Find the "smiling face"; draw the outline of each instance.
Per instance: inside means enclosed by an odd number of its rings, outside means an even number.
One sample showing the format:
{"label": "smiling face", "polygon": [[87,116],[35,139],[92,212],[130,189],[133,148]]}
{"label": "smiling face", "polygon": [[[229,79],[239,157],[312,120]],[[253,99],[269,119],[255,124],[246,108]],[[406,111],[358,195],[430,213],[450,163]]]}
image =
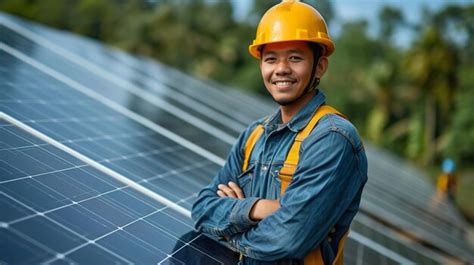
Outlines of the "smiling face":
{"label": "smiling face", "polygon": [[302,96],[310,80],[314,60],[312,51],[306,42],[300,41],[292,41],[288,42],[283,42],[268,44],[263,47],[262,56],[260,67],[264,83],[267,89],[277,103],[282,106],[288,106],[299,102],[297,101],[305,99]]}

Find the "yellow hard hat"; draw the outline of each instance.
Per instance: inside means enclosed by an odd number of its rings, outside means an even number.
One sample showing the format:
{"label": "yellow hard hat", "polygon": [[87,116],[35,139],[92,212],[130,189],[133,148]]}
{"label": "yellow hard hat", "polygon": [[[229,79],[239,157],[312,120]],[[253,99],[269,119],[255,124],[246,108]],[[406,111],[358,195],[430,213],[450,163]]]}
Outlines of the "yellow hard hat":
{"label": "yellow hard hat", "polygon": [[289,41],[306,41],[320,44],[325,47],[324,55],[328,56],[334,52],[335,46],[329,36],[326,24],[323,18],[319,12],[308,4],[302,3],[296,0],[283,0],[282,2],[269,9],[263,16],[258,26],[255,40],[249,47],[250,54],[260,60],[260,52],[259,47],[265,44]]}

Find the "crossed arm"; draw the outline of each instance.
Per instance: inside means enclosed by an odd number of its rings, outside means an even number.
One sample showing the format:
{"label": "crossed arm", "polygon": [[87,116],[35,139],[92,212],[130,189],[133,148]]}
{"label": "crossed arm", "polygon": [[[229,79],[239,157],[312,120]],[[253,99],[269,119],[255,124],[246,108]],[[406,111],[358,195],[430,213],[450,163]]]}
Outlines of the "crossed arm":
{"label": "crossed arm", "polygon": [[[259,199],[253,206],[249,214],[249,218],[255,221],[258,221],[263,219],[274,212],[280,208],[279,200]],[[229,182],[228,184],[219,184],[217,192],[218,196],[222,198],[227,197],[239,199],[243,199],[244,197],[243,191],[241,189],[237,184],[233,182]]]}

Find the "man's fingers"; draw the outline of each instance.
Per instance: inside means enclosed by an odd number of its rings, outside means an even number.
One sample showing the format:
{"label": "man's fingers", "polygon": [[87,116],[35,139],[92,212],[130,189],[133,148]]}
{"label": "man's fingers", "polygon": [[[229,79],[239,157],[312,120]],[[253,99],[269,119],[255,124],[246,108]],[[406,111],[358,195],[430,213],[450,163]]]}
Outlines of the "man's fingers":
{"label": "man's fingers", "polygon": [[227,197],[223,191],[219,190],[218,189],[217,193],[219,197]]}
{"label": "man's fingers", "polygon": [[229,182],[228,185],[234,192],[237,196],[237,198],[242,199],[244,198],[244,196],[243,192],[237,184],[233,182]]}
{"label": "man's fingers", "polygon": [[227,185],[221,184],[219,186],[218,184],[218,189],[224,193],[226,195],[223,197],[228,196],[226,197],[238,198],[235,192],[230,188]]}

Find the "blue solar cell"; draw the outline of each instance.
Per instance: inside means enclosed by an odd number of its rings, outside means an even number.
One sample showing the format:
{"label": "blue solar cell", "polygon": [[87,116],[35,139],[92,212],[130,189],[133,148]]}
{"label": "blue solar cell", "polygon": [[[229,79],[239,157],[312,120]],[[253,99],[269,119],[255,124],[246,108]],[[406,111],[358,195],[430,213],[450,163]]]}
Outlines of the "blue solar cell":
{"label": "blue solar cell", "polygon": [[2,209],[2,216],[0,220],[1,223],[7,223],[21,218],[30,215],[34,213],[34,211],[24,207],[18,202],[14,199],[8,196],[3,192],[0,191],[0,209]]}
{"label": "blue solar cell", "polygon": [[50,221],[41,216],[34,216],[23,221],[15,223],[10,226],[10,229],[27,236],[29,240],[48,248],[51,252],[62,253],[86,242],[86,239],[80,238],[69,230]]}
{"label": "blue solar cell", "polygon": [[3,264],[37,264],[42,261],[44,261],[53,254],[49,252],[35,243],[23,237],[17,232],[11,229],[0,228],[0,262]]}

